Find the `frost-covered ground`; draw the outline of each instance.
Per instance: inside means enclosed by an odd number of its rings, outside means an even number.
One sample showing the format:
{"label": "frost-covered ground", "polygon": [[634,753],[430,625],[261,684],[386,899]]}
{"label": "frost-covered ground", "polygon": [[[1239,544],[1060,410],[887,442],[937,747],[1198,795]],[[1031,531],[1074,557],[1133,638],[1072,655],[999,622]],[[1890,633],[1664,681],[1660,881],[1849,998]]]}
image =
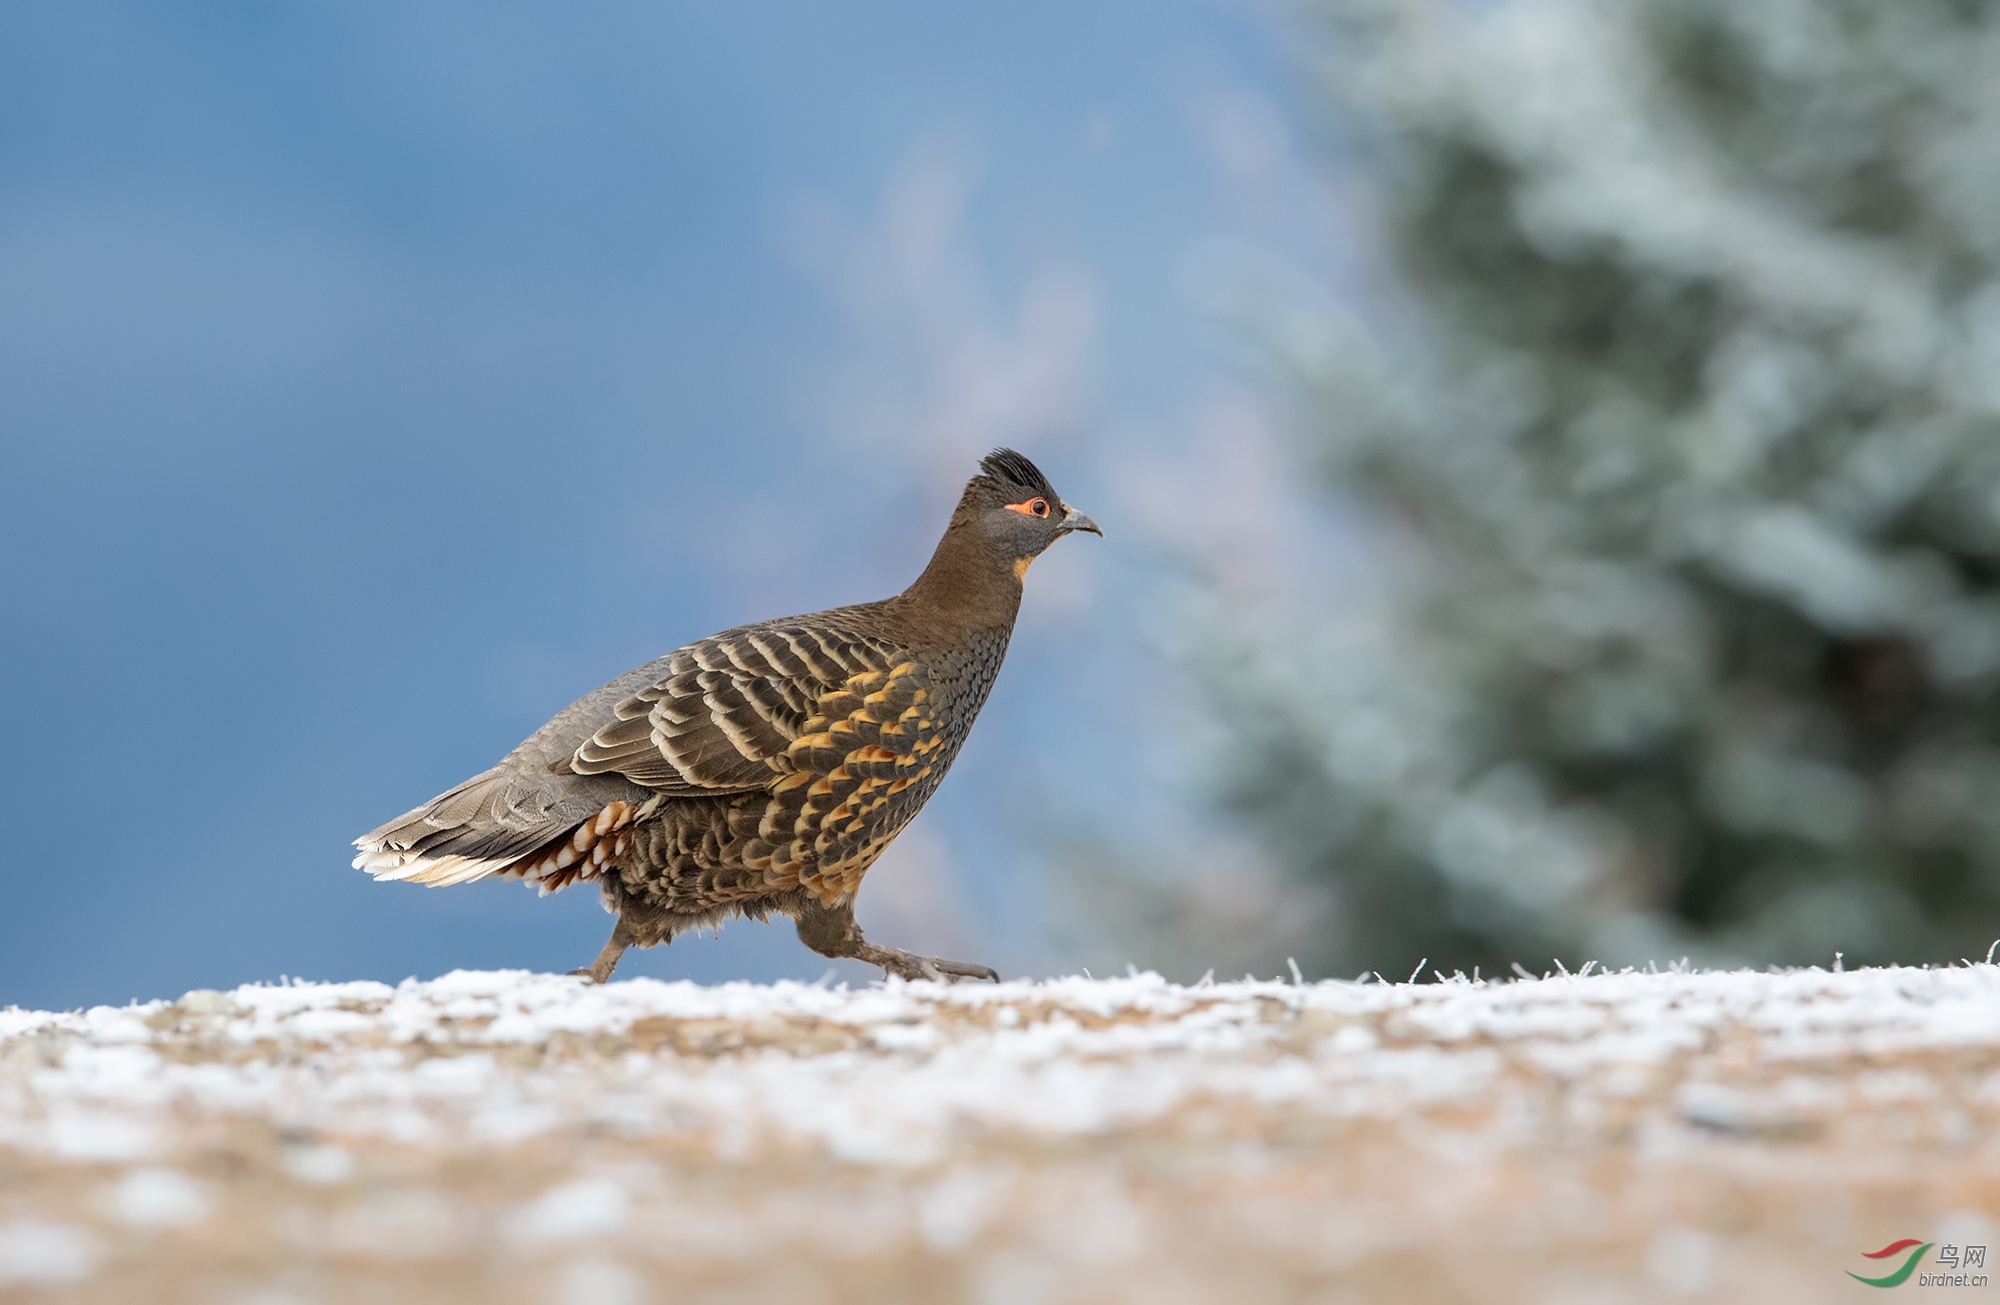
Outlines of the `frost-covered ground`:
{"label": "frost-covered ground", "polygon": [[87,1012],[0,1011],[0,1300],[283,1302],[798,1302],[1597,1301],[1693,1298],[1806,1302],[1867,1295],[1843,1270],[1878,1271],[1858,1254],[1904,1236],[2000,1246],[2000,967],[1829,973],[1624,973],[1498,983],[1173,985],[1156,978],[868,988],[584,982],[528,973],[455,973],[427,983],[260,986]]}

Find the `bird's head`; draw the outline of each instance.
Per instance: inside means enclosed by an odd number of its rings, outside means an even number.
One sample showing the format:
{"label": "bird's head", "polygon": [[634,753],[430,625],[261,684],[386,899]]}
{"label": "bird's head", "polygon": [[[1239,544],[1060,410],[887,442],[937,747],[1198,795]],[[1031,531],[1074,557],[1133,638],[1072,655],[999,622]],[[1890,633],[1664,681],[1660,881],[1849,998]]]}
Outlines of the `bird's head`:
{"label": "bird's head", "polygon": [[1071,532],[1084,531],[1103,536],[1099,525],[1064,502],[1040,470],[1024,455],[1003,447],[981,460],[981,472],[970,481],[960,505],[960,515],[970,517],[986,540],[1010,557],[1017,578],[1024,576],[1029,564],[1057,539]]}

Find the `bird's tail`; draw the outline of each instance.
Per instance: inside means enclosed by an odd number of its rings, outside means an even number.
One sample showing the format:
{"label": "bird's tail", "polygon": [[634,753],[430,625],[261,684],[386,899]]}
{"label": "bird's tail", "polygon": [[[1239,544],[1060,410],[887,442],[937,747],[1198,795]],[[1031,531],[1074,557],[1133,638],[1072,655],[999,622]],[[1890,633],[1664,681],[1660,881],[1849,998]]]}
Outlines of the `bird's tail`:
{"label": "bird's tail", "polygon": [[466,883],[505,871],[524,855],[529,855],[568,831],[551,829],[546,819],[526,824],[507,820],[504,800],[509,778],[497,767],[472,778],[355,840],[358,853],[351,863],[379,880],[403,880],[437,887]]}
{"label": "bird's tail", "polygon": [[354,841],[359,852],[351,864],[381,880],[402,880],[436,887],[467,883],[495,875],[526,880],[546,895],[581,879],[592,878],[625,852],[630,826],[653,815],[664,799],[656,795],[642,804],[615,799],[549,804],[524,798],[512,775],[498,767],[473,778]]}

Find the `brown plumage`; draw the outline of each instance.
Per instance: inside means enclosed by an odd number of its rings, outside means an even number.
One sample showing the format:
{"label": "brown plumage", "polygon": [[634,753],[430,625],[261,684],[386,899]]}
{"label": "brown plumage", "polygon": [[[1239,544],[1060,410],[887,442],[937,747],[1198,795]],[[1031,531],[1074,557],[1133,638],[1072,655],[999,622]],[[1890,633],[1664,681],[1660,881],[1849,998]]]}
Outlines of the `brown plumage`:
{"label": "brown plumage", "polygon": [[864,873],[935,791],[971,728],[1000,669],[1018,610],[1027,566],[1057,537],[1098,526],[1065,504],[1029,459],[1004,448],[982,460],[927,568],[905,592],[886,600],[727,630],[629,672],[565,709],[494,767],[359,839],[355,865],[377,876],[443,887],[495,875],[526,880],[545,893],[594,880],[619,923],[588,975],[603,983],[628,945],[649,946],[737,915],[792,917],[803,942],[824,955],[858,958],[905,977],[997,977],[988,967],[919,956],[865,942],[851,908]]}

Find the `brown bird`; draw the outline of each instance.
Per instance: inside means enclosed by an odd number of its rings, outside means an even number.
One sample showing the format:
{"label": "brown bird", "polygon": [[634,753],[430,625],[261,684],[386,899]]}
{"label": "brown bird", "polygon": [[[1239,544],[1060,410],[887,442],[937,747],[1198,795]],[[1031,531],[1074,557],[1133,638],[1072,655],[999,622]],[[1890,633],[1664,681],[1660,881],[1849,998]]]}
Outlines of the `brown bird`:
{"label": "brown bird", "polygon": [[852,906],[863,875],[936,790],[982,708],[1005,656],[1031,561],[1065,533],[1102,530],[1065,503],[1026,456],[1002,448],[981,461],[926,569],[906,590],[890,599],[726,630],[626,673],[563,710],[494,767],[358,839],[354,865],[380,878],[444,887],[497,875],[525,880],[544,894],[593,879],[618,923],[593,966],[574,972],[605,983],[629,946],[649,947],[733,917],[790,916],[803,943],[824,956],[857,958],[905,978],[999,978],[987,966],[925,957],[865,941]]}

